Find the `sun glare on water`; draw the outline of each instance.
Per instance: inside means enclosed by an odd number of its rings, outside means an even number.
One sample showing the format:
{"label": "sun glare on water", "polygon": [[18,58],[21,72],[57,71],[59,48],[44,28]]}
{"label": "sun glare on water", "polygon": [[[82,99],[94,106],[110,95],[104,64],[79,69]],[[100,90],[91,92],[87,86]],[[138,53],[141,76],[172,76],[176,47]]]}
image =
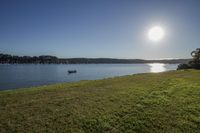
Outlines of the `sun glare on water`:
{"label": "sun glare on water", "polygon": [[158,63],[151,63],[153,64],[148,64],[150,67],[150,72],[156,73],[160,72],[164,72],[166,70],[165,65],[166,64]]}

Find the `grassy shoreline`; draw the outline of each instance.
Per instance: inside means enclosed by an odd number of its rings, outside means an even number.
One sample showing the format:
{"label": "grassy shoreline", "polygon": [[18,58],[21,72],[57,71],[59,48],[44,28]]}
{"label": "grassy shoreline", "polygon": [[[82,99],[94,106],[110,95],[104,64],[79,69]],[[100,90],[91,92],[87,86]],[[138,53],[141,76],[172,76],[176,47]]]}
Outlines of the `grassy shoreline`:
{"label": "grassy shoreline", "polygon": [[88,132],[86,133],[93,132],[196,132],[200,131],[200,71],[192,70],[188,70],[184,71],[172,71],[161,73],[154,73],[138,74],[99,80],[85,81],[66,83],[29,88],[30,89],[21,89],[0,91],[0,132]]}

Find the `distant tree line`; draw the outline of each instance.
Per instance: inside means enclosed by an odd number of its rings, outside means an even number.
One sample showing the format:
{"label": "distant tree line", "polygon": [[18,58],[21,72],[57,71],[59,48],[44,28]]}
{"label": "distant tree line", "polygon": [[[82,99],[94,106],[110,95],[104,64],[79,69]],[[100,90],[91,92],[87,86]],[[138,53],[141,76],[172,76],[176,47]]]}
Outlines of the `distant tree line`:
{"label": "distant tree line", "polygon": [[191,60],[187,63],[183,63],[179,65],[177,69],[179,70],[182,69],[200,69],[200,48],[195,49],[197,50],[191,52],[192,60]]}
{"label": "distant tree line", "polygon": [[8,64],[27,64],[31,63],[40,64],[44,64],[59,63],[59,59],[57,57],[53,56],[32,56],[34,57],[28,56],[18,56],[6,54],[0,54],[0,63],[5,64],[5,63]]}
{"label": "distant tree line", "polygon": [[152,60],[134,59],[121,59],[103,58],[59,58],[55,56],[46,55],[38,56],[19,56],[7,54],[0,54],[0,64],[110,64],[115,64],[119,63],[123,64],[140,63],[168,63],[172,64],[179,63],[185,63],[189,61],[191,59],[180,59],[162,60]]}

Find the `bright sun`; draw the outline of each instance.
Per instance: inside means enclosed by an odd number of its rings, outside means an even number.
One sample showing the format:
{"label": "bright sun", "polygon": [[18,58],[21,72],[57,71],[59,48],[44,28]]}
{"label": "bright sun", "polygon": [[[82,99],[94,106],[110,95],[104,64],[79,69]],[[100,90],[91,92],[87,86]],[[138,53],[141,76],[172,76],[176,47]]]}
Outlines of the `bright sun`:
{"label": "bright sun", "polygon": [[158,41],[162,40],[164,36],[164,32],[163,28],[162,28],[158,26],[154,26],[156,27],[152,27],[149,31],[148,34],[148,38],[153,41]]}

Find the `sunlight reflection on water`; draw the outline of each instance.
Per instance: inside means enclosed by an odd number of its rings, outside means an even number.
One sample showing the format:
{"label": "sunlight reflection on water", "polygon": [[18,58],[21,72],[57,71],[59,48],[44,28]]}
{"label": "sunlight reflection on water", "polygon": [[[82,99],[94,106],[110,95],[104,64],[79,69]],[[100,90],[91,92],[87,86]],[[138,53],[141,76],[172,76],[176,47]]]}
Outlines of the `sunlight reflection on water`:
{"label": "sunlight reflection on water", "polygon": [[153,64],[148,64],[150,67],[150,72],[156,73],[161,72],[162,72],[166,71],[166,67],[165,66],[167,65],[160,63],[151,63]]}

